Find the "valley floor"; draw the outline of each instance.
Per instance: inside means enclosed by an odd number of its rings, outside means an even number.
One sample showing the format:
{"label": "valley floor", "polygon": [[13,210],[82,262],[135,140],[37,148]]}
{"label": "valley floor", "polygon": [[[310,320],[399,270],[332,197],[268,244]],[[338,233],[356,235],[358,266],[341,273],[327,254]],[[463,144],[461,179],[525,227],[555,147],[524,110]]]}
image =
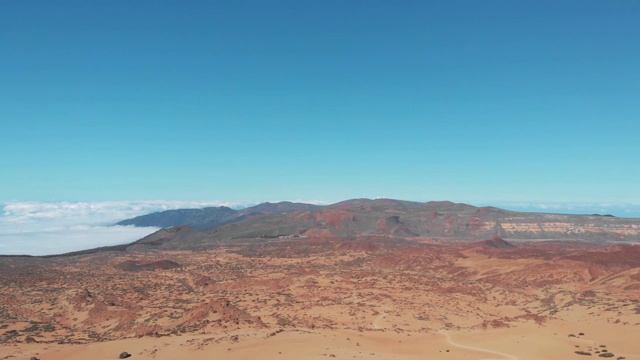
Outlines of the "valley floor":
{"label": "valley floor", "polygon": [[477,244],[442,246],[396,246],[390,243],[300,240],[203,251],[177,251],[102,253],[56,258],[0,258],[0,359],[28,359],[34,356],[42,360],[117,359],[121,351],[130,353],[132,359],[399,359],[439,359],[532,360],[602,358],[640,360],[640,246],[618,246],[602,248],[576,248],[535,244],[499,249]]}
{"label": "valley floor", "polygon": [[[466,331],[455,331],[400,334],[384,330],[359,332],[339,330],[287,330],[272,337],[268,331],[237,331],[227,334],[194,334],[161,338],[136,338],[78,345],[38,344],[17,344],[0,347],[0,359],[28,359],[33,356],[46,360],[116,359],[121,352],[126,351],[132,355],[131,359],[152,359],[163,360],[186,359],[214,359],[219,358],[243,360],[264,359],[296,360],[303,359],[433,359],[538,360],[595,358],[603,348],[614,354],[613,359],[640,359],[640,345],[637,340],[637,333],[616,324],[588,323],[573,324],[562,321],[554,321],[543,327],[523,325],[515,328]],[[568,336],[575,329],[584,330],[586,336],[574,337]],[[579,355],[574,352],[579,350],[588,351],[592,356]]]}

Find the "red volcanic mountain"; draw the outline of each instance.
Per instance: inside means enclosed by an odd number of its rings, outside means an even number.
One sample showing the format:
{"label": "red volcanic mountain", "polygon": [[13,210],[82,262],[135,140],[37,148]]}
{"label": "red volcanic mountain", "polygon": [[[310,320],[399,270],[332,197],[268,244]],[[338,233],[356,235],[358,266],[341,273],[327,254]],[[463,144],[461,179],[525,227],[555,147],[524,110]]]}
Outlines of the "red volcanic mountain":
{"label": "red volcanic mountain", "polygon": [[507,248],[514,241],[567,240],[601,244],[625,242],[631,243],[640,241],[640,219],[632,219],[593,215],[571,215],[515,212],[491,207],[475,207],[470,205],[443,201],[422,203],[387,199],[354,199],[326,206],[318,206],[287,203],[262,205],[241,211],[243,215],[207,231],[200,231],[184,226],[161,230],[130,245],[129,249],[200,249],[216,247],[225,244],[271,239],[303,238],[310,239],[331,239],[427,242],[448,242],[455,241],[472,242],[484,240],[484,246],[495,248]]}

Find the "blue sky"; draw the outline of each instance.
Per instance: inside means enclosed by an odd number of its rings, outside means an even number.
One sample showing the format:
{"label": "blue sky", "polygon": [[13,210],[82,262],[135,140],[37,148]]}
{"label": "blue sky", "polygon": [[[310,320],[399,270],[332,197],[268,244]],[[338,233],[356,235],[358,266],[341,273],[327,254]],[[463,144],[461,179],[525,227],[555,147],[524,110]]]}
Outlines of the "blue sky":
{"label": "blue sky", "polygon": [[386,197],[423,201],[438,199],[488,204],[511,202],[640,204],[640,20],[639,1],[367,1],[4,1],[0,3],[0,202],[27,201],[219,200],[224,201],[303,200],[335,201],[358,197]]}

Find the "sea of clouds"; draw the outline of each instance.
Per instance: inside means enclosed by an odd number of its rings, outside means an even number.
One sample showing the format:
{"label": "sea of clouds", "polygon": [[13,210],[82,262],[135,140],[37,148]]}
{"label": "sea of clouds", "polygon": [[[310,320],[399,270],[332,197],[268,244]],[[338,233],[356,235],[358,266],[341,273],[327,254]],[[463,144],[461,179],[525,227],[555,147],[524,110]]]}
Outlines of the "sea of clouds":
{"label": "sea of clouds", "polygon": [[118,221],[158,211],[182,208],[200,208],[210,206],[227,206],[233,208],[242,208],[254,204],[248,202],[201,201],[114,201],[92,202],[9,202],[0,205],[0,255],[48,255],[88,249],[96,247],[123,244],[137,240],[159,229],[151,227],[111,226]]}

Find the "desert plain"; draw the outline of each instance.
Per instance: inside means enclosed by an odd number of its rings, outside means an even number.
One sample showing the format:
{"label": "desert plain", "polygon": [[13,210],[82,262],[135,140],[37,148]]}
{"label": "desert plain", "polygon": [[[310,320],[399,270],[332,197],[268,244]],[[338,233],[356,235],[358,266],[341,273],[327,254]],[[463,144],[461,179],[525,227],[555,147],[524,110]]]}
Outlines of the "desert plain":
{"label": "desert plain", "polygon": [[399,242],[388,236],[370,236],[349,239],[312,237],[240,242],[200,251],[168,250],[132,252],[109,251],[49,258],[0,257],[0,359],[116,359],[125,351],[134,359],[527,359],[583,359],[587,358],[640,359],[640,245],[598,245],[576,242],[530,241],[506,241],[500,238],[471,242],[444,242],[423,238]]}

